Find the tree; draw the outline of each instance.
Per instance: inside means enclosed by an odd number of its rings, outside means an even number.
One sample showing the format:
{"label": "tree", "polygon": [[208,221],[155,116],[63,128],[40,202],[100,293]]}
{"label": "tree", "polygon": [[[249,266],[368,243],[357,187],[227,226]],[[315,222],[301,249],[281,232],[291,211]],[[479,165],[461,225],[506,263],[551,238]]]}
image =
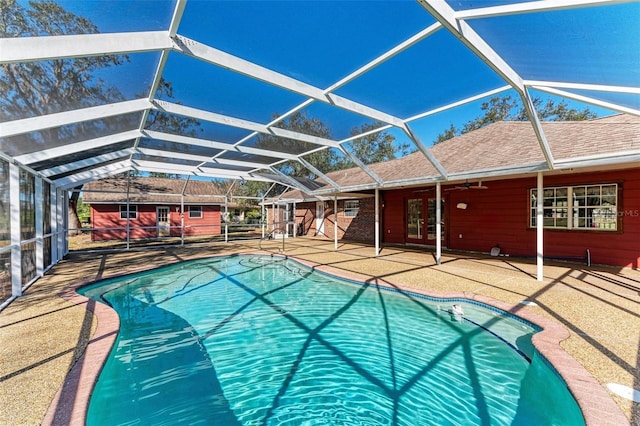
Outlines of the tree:
{"label": "tree", "polygon": [[[101,79],[94,77],[96,71],[107,67],[119,65],[129,60],[127,56],[104,55],[87,58],[65,59],[1,65],[0,86],[0,109],[3,121],[48,114],[91,106],[101,103],[110,103],[120,101],[123,97],[117,90],[107,87]],[[23,7],[14,0],[0,0],[0,36],[5,37],[18,37],[52,35],[98,33],[97,27],[88,20],[68,12],[52,1],[30,2],[28,8]],[[56,141],[89,139],[98,133],[103,124],[96,120],[72,125],[48,129],[20,136],[20,145],[30,147],[30,151],[35,151],[46,143],[60,145]],[[72,193],[69,202],[69,228],[81,228],[77,214],[78,191]],[[114,119],[120,121],[122,126],[133,125],[130,115]]]}
{"label": "tree", "polygon": [[[434,143],[436,144],[460,135],[473,131],[495,122],[502,121],[528,121],[529,117],[524,109],[519,102],[515,100],[509,95],[500,97],[498,96],[493,97],[487,102],[482,103],[481,110],[485,113],[466,123],[459,132],[452,123],[446,131],[440,133]],[[587,108],[582,110],[578,110],[574,108],[569,108],[568,104],[564,99],[557,103],[553,99],[548,99],[542,107],[543,100],[537,96],[533,101],[534,106],[540,119],[544,121],[578,121],[592,119],[598,115]]]}
{"label": "tree", "polygon": [[[386,131],[381,131],[376,133],[372,133],[354,140],[352,144],[352,153],[365,164],[370,164],[394,159],[399,152],[403,156],[407,154],[410,148],[408,144],[404,144],[396,145],[396,141],[395,137]],[[353,136],[371,131],[381,127],[383,123],[377,122],[362,125],[351,130],[351,135]]]}
{"label": "tree", "polygon": [[457,131],[454,126],[452,122],[449,128],[439,135],[434,143],[435,144],[442,142],[455,137],[457,135]]}
{"label": "tree", "polygon": [[482,102],[481,109],[485,114],[467,123],[466,123],[461,133],[467,133],[478,129],[492,123],[508,120],[512,117],[511,111],[518,106],[518,102],[514,100],[509,96],[499,97],[497,96],[490,99],[489,102]]}
{"label": "tree", "polygon": [[[0,65],[0,120],[6,121],[43,115],[121,101],[125,98],[116,88],[107,86],[104,81],[96,76],[99,70],[129,62],[127,55],[99,55],[94,57],[58,59],[46,61]],[[0,0],[0,37],[17,37],[99,33],[98,29],[90,20],[74,15],[52,1],[30,2],[28,8],[21,5],[15,0]],[[139,115],[134,113],[111,117],[107,120],[92,120],[30,133],[15,138],[7,145],[20,146],[26,152],[34,152],[45,146],[57,146],[69,141],[80,141],[102,136],[107,126],[113,132],[139,127]],[[187,131],[192,127],[199,125],[198,121],[190,118],[170,116],[153,110],[149,115],[148,121],[155,130],[163,131],[169,129]],[[81,185],[73,191],[69,198],[69,229],[81,227],[77,212]],[[172,97],[173,90],[170,83],[162,81],[157,94]]]}
{"label": "tree", "polygon": [[[321,120],[312,117],[308,117],[305,113],[298,111],[279,123],[277,127],[327,139],[331,139],[331,131],[328,125]],[[259,148],[272,150],[278,152],[298,154],[318,148],[318,146],[310,143],[289,138],[285,138],[272,135],[261,134],[256,145]],[[335,170],[341,158],[335,150],[324,149],[319,151],[309,154],[304,157],[307,161],[323,172]],[[299,177],[304,177],[312,179],[316,178],[315,174],[307,169],[299,161],[288,161],[279,165],[278,169],[287,175]],[[278,118],[277,114],[274,118]]]}
{"label": "tree", "polygon": [[[385,161],[395,158],[398,153],[405,155],[410,149],[409,144],[396,144],[396,138],[386,131],[380,131],[353,140],[349,145],[345,144],[345,148],[350,148],[350,152],[365,164]],[[305,134],[331,139],[331,130],[328,124],[319,119],[307,116],[304,112],[297,112],[280,123],[277,127]],[[341,151],[325,148],[304,156],[303,158],[323,173],[327,173],[347,167],[352,163]],[[259,136],[257,147],[283,152],[294,153],[300,153],[316,149],[318,146],[298,140],[263,134]],[[279,166],[279,170],[288,175],[313,179],[319,177],[297,161],[288,161]],[[350,134],[354,136],[372,131],[383,126],[379,121],[352,128]]]}

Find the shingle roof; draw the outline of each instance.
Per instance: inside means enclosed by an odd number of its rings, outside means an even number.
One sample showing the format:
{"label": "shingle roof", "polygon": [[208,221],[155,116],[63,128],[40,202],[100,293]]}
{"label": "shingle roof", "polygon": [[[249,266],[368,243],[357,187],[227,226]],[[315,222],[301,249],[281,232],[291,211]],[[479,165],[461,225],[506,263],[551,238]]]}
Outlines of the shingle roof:
{"label": "shingle roof", "polygon": [[[546,160],[530,122],[501,121],[435,145],[429,149],[434,156],[450,174],[529,165],[533,163],[542,163]],[[542,128],[554,156],[554,161],[568,160],[581,157],[598,156],[613,154],[623,154],[632,150],[637,153],[640,148],[640,117],[627,114],[621,114],[587,121],[550,121],[542,123]],[[423,182],[430,178],[435,179],[440,175],[422,152],[416,152],[402,158],[369,165],[370,169],[380,176],[386,183],[420,178]],[[341,187],[351,187],[364,184],[373,184],[374,180],[358,167],[329,173],[326,175]],[[327,184],[324,189],[331,189]],[[289,198],[288,192],[285,198]]]}
{"label": "shingle roof", "polygon": [[[225,204],[225,198],[223,190],[217,185],[209,181],[205,181],[176,179],[143,177],[131,177],[129,185],[129,202],[139,204],[152,204],[156,203],[173,204],[181,204],[180,194],[184,194],[184,204]],[[84,186],[83,201],[90,204],[99,204],[126,203],[127,197],[127,178],[115,177],[89,182]]]}

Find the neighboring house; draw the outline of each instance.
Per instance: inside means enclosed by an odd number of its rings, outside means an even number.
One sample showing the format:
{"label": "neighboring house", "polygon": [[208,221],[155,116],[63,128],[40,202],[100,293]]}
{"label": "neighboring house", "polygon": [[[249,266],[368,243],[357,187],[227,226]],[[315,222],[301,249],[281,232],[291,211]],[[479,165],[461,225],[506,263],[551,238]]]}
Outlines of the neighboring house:
{"label": "neighboring house", "polygon": [[[544,252],[547,257],[582,260],[589,254],[592,263],[640,268],[640,252],[640,117],[623,114],[589,121],[571,122],[543,122],[542,126],[557,167],[549,172],[543,153],[529,122],[499,122],[430,147],[430,152],[459,184],[442,183],[442,246],[449,249],[485,253],[498,245],[502,254],[534,257],[536,253],[535,199],[538,171],[543,172],[544,202]],[[385,180],[385,187],[380,189],[380,243],[435,246],[435,182],[440,175],[423,153],[417,152],[403,158],[369,165],[369,169]],[[330,185],[325,184],[311,196],[294,189],[279,197],[280,210],[295,209],[295,226],[299,234],[334,236],[334,196],[338,203],[338,239],[374,242],[375,181],[359,167],[326,174],[328,178],[341,187],[338,195]]]}
{"label": "neighboring house", "polygon": [[[109,178],[87,183],[83,189],[83,201],[90,205],[91,214],[92,240],[123,240],[127,238],[127,230],[131,239],[153,238],[175,236],[217,235],[222,233],[222,219],[225,207],[225,195],[218,195],[223,191],[218,186],[208,181],[139,177],[128,178]],[[233,205],[229,211],[229,217],[237,207]]]}

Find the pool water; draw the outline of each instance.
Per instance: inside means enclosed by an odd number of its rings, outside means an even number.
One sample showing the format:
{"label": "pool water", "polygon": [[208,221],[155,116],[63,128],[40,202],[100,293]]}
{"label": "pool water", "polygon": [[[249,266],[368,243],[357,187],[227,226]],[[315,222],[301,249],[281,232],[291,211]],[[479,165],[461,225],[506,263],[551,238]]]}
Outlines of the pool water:
{"label": "pool water", "polygon": [[[315,271],[292,260],[278,257],[239,255],[190,261],[112,280],[103,281],[82,289],[80,293],[113,306],[121,318],[121,330],[94,390],[88,412],[88,425],[176,424],[259,425],[584,425],[580,410],[562,380],[533,349],[530,338],[537,330],[521,320],[470,302],[430,299],[419,295],[383,289],[371,284],[340,280]],[[453,302],[464,307],[464,320],[447,313]]]}

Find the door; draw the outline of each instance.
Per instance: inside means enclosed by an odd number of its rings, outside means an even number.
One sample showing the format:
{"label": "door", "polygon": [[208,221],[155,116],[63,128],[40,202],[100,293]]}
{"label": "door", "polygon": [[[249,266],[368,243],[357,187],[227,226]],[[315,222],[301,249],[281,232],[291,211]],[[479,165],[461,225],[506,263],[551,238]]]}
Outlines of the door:
{"label": "door", "polygon": [[324,212],[325,208],[324,206],[324,202],[317,201],[316,206],[316,235],[324,235]]}
{"label": "door", "polygon": [[[436,202],[435,198],[431,198],[427,199],[420,197],[418,198],[412,198],[408,199],[406,208],[407,216],[406,239],[407,243],[435,245],[436,233]],[[441,210],[441,221],[442,229],[441,240],[445,242],[445,233],[444,220],[445,216],[444,203],[442,199]]]}
{"label": "door", "polygon": [[169,208],[170,207],[157,207],[157,224],[156,222],[157,230],[157,237],[166,237],[170,236]]}
{"label": "door", "polygon": [[422,198],[413,198],[407,200],[407,224],[406,235],[408,243],[413,243],[420,244],[424,243],[423,233],[424,225],[424,219],[423,215],[424,207],[424,202]]}

